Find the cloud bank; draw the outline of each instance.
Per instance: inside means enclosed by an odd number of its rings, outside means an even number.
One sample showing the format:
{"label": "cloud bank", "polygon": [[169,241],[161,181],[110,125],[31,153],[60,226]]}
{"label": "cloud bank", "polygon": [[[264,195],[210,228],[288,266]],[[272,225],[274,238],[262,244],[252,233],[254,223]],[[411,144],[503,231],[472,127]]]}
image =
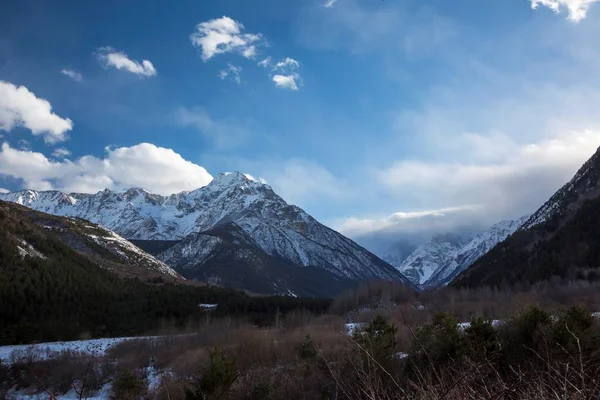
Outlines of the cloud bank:
{"label": "cloud bank", "polygon": [[74,160],[65,159],[58,161],[49,160],[43,153],[15,149],[3,142],[0,152],[0,173],[22,181],[22,187],[43,190],[55,189],[67,191],[94,193],[105,188],[118,189],[133,187],[140,187],[150,192],[167,195],[204,186],[212,180],[212,176],[204,168],[185,159],[173,150],[146,143],[141,143],[132,147],[106,148],[104,159],[88,155]]}

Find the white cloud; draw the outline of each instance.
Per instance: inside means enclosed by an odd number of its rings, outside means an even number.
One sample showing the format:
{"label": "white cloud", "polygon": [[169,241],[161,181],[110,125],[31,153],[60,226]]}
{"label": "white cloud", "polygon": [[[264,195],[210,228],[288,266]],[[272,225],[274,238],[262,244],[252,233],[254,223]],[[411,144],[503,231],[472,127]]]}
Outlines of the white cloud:
{"label": "white cloud", "polygon": [[123,69],[134,74],[148,77],[155,76],[157,72],[152,63],[148,60],[144,60],[140,63],[129,58],[126,53],[117,50],[111,47],[105,47],[98,49],[97,56],[98,60],[103,64],[105,68],[109,67],[113,67],[120,70]]}
{"label": "white cloud", "polygon": [[[491,218],[510,217],[514,218],[526,213],[534,211],[556,191],[560,186],[571,178],[575,172],[594,152],[600,145],[600,131],[587,131],[571,132],[530,144],[521,145],[514,143],[498,150],[502,153],[497,155],[490,162],[481,157],[479,161],[458,161],[450,162],[411,160],[397,162],[376,174],[379,181],[400,198],[407,199],[431,208],[443,207],[448,204],[474,204],[482,207]],[[497,139],[480,137],[476,145],[469,145],[469,140],[454,139],[462,143],[462,151],[466,153],[476,152],[478,146],[487,141],[492,147]]]}
{"label": "white cloud", "polygon": [[0,193],[8,193],[11,191],[9,190],[4,188],[0,188]]}
{"label": "white cloud", "polygon": [[221,79],[225,79],[228,77],[234,82],[238,84],[242,83],[241,82],[241,78],[240,76],[242,69],[240,66],[236,66],[228,62],[227,67],[227,68],[219,71],[218,77]]}
{"label": "white cloud", "polygon": [[298,82],[299,78],[300,80],[300,75],[296,73],[293,73],[289,75],[281,75],[277,74],[272,77],[272,81],[273,81],[276,87],[287,89],[294,91],[299,91]]}
{"label": "white cloud", "polygon": [[327,0],[323,6],[327,8],[332,8],[334,5],[338,0]]}
{"label": "white cloud", "polygon": [[252,181],[259,182],[263,184],[267,184],[267,181],[263,178],[261,177],[257,179],[253,175],[246,173],[244,173],[245,177],[250,180]]}
{"label": "white cloud", "polygon": [[57,148],[53,150],[52,155],[53,157],[58,158],[63,158],[67,157],[71,155],[71,153],[68,149],[64,148]]}
{"label": "white cloud", "polygon": [[266,42],[261,34],[242,33],[244,27],[240,22],[236,21],[229,17],[223,15],[223,17],[203,22],[197,25],[197,32],[190,34],[190,39],[193,45],[201,49],[202,59],[207,61],[216,55],[235,52],[240,54],[246,58],[254,58],[257,52],[257,46],[265,45]]}
{"label": "white cloud", "polygon": [[292,70],[296,69],[300,67],[300,63],[296,60],[293,59],[289,57],[286,57],[286,58],[280,61],[274,65],[273,70],[274,71],[280,70],[278,71]]}
{"label": "white cloud", "polygon": [[175,122],[179,125],[185,127],[193,127],[212,140],[216,147],[222,149],[237,147],[246,141],[251,135],[250,131],[237,121],[232,119],[218,120],[212,118],[208,112],[202,107],[195,107],[191,108],[181,107],[175,111],[174,116]]}
{"label": "white cloud", "polygon": [[585,18],[589,9],[593,3],[600,1],[600,0],[530,0],[533,9],[537,9],[541,5],[549,8],[557,14],[566,8],[568,15],[568,19],[576,23],[579,22]]}
{"label": "white cloud", "polygon": [[212,176],[202,167],[187,160],[173,150],[156,146],[148,143],[142,143],[131,147],[107,148],[105,157],[101,159],[93,156],[85,156],[73,161],[66,159],[58,161],[49,160],[46,156],[39,152],[17,150],[4,143],[0,152],[0,173],[21,180],[24,187],[41,190],[54,189],[92,193],[106,188],[119,189],[131,187],[141,187],[151,192],[166,195],[186,190],[192,190],[207,184],[212,180]]}
{"label": "white cloud", "polygon": [[67,138],[66,132],[71,130],[73,125],[71,120],[67,118],[62,118],[52,112],[52,106],[47,100],[40,98],[23,86],[18,87],[8,82],[0,81],[0,130],[9,131],[17,126],[22,126],[30,130],[35,135],[42,135],[46,143],[54,143],[66,140]]}
{"label": "white cloud", "polygon": [[257,63],[257,65],[263,67],[263,68],[267,68],[270,64],[272,59],[271,58],[270,56],[269,56]]}
{"label": "white cloud", "polygon": [[81,74],[73,70],[69,69],[63,69],[59,72],[69,77],[75,81],[80,82],[81,82],[83,78]]}

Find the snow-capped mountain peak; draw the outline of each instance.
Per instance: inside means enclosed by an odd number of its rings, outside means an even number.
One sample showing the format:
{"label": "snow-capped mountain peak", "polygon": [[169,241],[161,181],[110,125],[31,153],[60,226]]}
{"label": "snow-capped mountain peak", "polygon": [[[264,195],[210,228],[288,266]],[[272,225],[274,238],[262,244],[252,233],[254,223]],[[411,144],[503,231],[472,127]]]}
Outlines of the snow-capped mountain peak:
{"label": "snow-capped mountain peak", "polygon": [[[242,230],[253,246],[257,246],[269,256],[285,260],[290,265],[322,268],[336,276],[357,280],[381,279],[408,282],[396,269],[344,236],[321,224],[299,207],[288,204],[267,185],[239,172],[218,174],[208,185],[192,191],[165,196],[156,195],[139,188],[134,188],[119,192],[106,190],[93,194],[64,193],[53,191],[41,192],[25,191],[0,195],[0,200],[13,201],[50,214],[82,218],[99,224],[130,240],[181,240],[193,234],[213,231],[217,228],[234,226]],[[171,256],[179,262],[189,264],[187,257],[194,254],[182,248],[182,254]],[[64,201],[60,199],[71,199],[74,201]]]}

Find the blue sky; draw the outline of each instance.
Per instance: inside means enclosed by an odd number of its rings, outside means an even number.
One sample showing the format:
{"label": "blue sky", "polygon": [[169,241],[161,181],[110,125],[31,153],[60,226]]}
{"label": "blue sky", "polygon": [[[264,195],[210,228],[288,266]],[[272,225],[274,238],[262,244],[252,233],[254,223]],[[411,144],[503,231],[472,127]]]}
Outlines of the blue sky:
{"label": "blue sky", "polygon": [[100,2],[5,0],[0,15],[0,132],[3,145],[0,155],[0,186],[8,190],[28,188],[94,192],[105,187],[120,189],[136,185],[163,194],[200,187],[219,172],[240,170],[266,180],[284,199],[301,206],[317,218],[354,237],[383,229],[413,230],[450,229],[461,224],[487,224],[531,212],[561,186],[600,145],[600,55],[595,38],[600,37],[600,7],[595,0],[396,0],[210,1],[204,0]]}

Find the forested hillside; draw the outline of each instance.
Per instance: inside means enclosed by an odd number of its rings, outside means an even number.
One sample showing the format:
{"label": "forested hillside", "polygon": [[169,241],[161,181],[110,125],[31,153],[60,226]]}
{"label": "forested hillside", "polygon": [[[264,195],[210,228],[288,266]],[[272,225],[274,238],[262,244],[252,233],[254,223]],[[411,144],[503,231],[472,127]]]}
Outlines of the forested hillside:
{"label": "forested hillside", "polygon": [[22,207],[0,202],[0,344],[22,343],[95,337],[130,335],[150,332],[165,323],[180,326],[204,317],[204,312],[198,305],[202,303],[218,303],[217,309],[211,312],[216,316],[227,315],[242,316],[252,322],[266,324],[271,322],[278,313],[284,314],[292,309],[305,308],[316,313],[326,310],[331,302],[327,300],[300,299],[277,297],[251,297],[242,292],[214,287],[167,283],[150,283],[139,278],[123,278],[100,267],[89,258],[75,251],[60,241],[55,234],[40,227],[24,214]]}

